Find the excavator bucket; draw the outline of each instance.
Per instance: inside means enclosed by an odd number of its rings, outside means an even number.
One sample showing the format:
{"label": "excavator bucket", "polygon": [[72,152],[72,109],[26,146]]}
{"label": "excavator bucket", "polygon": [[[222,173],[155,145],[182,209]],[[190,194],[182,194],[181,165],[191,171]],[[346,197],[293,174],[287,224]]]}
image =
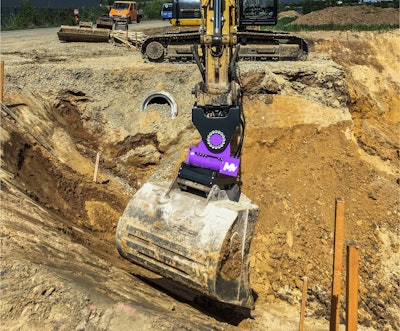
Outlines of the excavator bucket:
{"label": "excavator bucket", "polygon": [[250,285],[249,268],[249,250],[259,209],[242,193],[238,202],[229,200],[225,192],[214,185],[206,198],[175,188],[171,189],[166,185],[151,183],[146,183],[132,198],[119,221],[117,229],[116,242],[120,255],[133,262],[213,298],[229,304],[250,308],[255,307]]}

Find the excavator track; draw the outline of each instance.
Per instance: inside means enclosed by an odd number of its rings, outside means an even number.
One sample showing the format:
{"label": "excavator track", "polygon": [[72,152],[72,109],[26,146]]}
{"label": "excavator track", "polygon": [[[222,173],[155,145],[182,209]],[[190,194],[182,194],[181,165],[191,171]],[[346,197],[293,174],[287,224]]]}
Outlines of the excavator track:
{"label": "excavator track", "polygon": [[198,31],[190,31],[186,32],[168,32],[163,34],[150,36],[142,43],[141,50],[143,57],[153,62],[159,62],[170,61],[174,62],[185,61],[193,61],[193,55],[191,49],[191,44],[200,44],[200,35]]}
{"label": "excavator track", "polygon": [[265,31],[259,30],[261,31],[252,31],[238,32],[238,42],[240,45],[239,60],[256,61],[301,61],[306,60],[308,53],[308,46],[306,42],[303,38],[284,32],[279,32]]}
{"label": "excavator track", "polygon": [[[237,32],[238,43],[240,46],[238,57],[240,61],[293,61],[306,60],[308,53],[308,46],[305,40],[300,37],[283,32],[263,31],[249,31]],[[143,43],[141,49],[143,57],[153,62],[190,62],[195,60],[191,49],[191,45],[200,43],[200,33],[197,31],[186,31],[184,32],[168,32],[163,34],[150,36]]]}

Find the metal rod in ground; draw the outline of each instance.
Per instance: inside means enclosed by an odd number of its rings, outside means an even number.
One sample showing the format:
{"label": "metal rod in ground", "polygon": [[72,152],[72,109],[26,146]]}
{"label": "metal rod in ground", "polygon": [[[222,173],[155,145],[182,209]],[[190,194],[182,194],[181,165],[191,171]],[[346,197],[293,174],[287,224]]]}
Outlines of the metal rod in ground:
{"label": "metal rod in ground", "polygon": [[303,286],[302,295],[301,310],[299,327],[299,331],[304,331],[304,327],[305,309],[307,297],[308,277],[303,277]]}
{"label": "metal rod in ground", "polygon": [[334,243],[334,253],[333,270],[332,285],[331,304],[330,327],[329,331],[338,331],[340,322],[340,304],[341,282],[343,262],[343,248],[344,226],[344,198],[336,198],[335,218]]}
{"label": "metal rod in ground", "polygon": [[357,247],[353,244],[347,246],[347,270],[346,293],[347,302],[346,317],[346,331],[356,331],[358,324],[358,271],[359,255],[359,251]]}
{"label": "metal rod in ground", "polygon": [[100,157],[100,153],[98,152],[96,156],[96,159],[94,173],[93,182],[97,183],[98,170]]}
{"label": "metal rod in ground", "polygon": [[3,88],[4,80],[4,61],[0,61],[0,103],[4,102],[3,101],[3,97],[4,87]]}

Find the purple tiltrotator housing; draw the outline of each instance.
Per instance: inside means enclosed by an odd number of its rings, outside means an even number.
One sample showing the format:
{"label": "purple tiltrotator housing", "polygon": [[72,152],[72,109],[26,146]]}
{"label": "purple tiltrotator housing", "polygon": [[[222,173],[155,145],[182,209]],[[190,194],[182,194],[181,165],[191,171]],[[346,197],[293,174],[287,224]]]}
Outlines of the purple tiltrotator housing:
{"label": "purple tiltrotator housing", "polygon": [[[198,146],[191,146],[189,150],[187,161],[188,164],[212,170],[217,171],[221,174],[236,177],[238,174],[240,162],[240,159],[230,155],[230,143],[221,153],[214,153],[210,152],[202,140]],[[211,143],[215,142],[214,147],[222,143],[222,141],[218,141],[214,134],[213,136],[210,137]]]}

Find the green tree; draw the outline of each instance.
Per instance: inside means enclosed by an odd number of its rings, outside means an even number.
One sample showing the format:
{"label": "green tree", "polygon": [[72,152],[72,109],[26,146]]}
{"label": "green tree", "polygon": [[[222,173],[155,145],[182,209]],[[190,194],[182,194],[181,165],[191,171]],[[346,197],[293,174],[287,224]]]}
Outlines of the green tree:
{"label": "green tree", "polygon": [[41,24],[41,16],[38,10],[32,6],[32,4],[28,1],[24,1],[20,9],[16,14],[16,15],[11,17],[9,23],[10,26],[13,26],[25,29],[27,28],[31,28]]}
{"label": "green tree", "polygon": [[165,2],[169,2],[167,1],[161,1],[157,0],[155,1],[148,1],[140,3],[140,7],[144,10],[144,13],[145,19],[159,19],[161,18],[161,14],[162,4]]}

